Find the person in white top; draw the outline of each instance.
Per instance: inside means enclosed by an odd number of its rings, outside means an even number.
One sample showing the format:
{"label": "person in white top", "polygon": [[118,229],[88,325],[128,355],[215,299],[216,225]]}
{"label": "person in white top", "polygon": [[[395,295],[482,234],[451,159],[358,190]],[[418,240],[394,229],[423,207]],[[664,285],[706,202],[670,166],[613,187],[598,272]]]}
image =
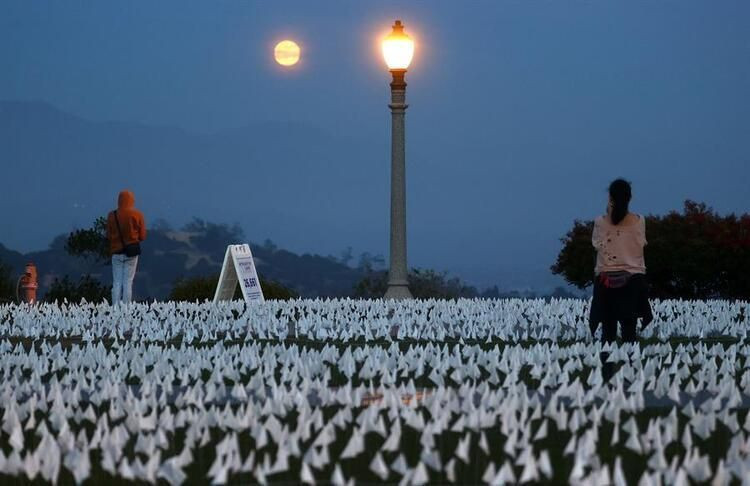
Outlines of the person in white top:
{"label": "person in white top", "polygon": [[[643,318],[644,327],[653,319],[647,296],[646,269],[644,254],[644,248],[647,244],[645,229],[645,217],[629,212],[629,204],[632,197],[632,191],[630,183],[623,179],[617,179],[609,185],[609,200],[606,214],[596,218],[592,236],[592,243],[596,251],[596,256],[594,292],[589,323],[593,334],[598,326],[602,323],[602,342],[614,342],[617,338],[618,321],[624,342],[637,342],[637,318]],[[602,353],[603,376],[608,381],[612,374],[612,363],[606,363],[606,353]]]}
{"label": "person in white top", "polygon": [[646,274],[646,269],[644,254],[644,248],[647,244],[645,229],[645,217],[634,213],[627,213],[619,222],[615,223],[615,218],[612,213],[612,203],[610,203],[608,214],[596,218],[592,238],[592,243],[597,252],[597,257],[595,269],[595,274],[599,277],[602,273],[613,272],[626,272],[632,274]]}

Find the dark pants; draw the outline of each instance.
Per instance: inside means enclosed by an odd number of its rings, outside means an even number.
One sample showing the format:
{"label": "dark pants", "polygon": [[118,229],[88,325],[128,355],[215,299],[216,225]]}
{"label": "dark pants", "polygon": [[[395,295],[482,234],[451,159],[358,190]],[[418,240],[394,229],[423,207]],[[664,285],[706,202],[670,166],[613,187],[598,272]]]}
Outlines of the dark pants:
{"label": "dark pants", "polygon": [[[637,333],[637,318],[629,318],[631,319],[626,319],[620,323],[622,338],[623,342],[637,342],[638,338]],[[603,322],[602,337],[602,342],[614,342],[617,338],[617,326],[618,322],[615,320],[612,320]]]}
{"label": "dark pants", "polygon": [[[617,330],[619,321],[623,341],[628,343],[637,342],[637,293],[640,277],[636,277],[623,287],[619,288],[607,288],[597,280],[595,284],[595,297],[602,313],[602,342],[611,343],[617,341]],[[602,365],[602,376],[605,382],[609,381],[614,373],[613,363],[605,362],[610,354],[602,351],[600,358]]]}

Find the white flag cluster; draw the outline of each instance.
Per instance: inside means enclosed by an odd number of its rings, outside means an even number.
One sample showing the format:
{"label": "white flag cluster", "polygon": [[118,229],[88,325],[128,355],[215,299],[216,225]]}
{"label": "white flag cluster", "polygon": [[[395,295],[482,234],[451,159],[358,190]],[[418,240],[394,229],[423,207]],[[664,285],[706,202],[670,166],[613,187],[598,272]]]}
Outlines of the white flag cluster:
{"label": "white flag cluster", "polygon": [[[658,339],[643,345],[603,345],[588,336],[586,301],[426,301],[394,302],[341,300],[273,302],[247,307],[242,304],[159,304],[116,307],[85,305],[0,306],[0,476],[60,482],[123,478],[142,482],[180,484],[190,479],[221,484],[235,480],[263,484],[277,481],[344,484],[377,481],[408,484],[443,482],[619,484],[733,484],[750,478],[750,345],[745,341],[750,312],[747,302],[655,302],[656,320],[645,333]],[[601,383],[602,352],[616,371],[609,384]],[[670,342],[671,337],[707,338],[716,335],[734,338],[720,342],[696,339]]]}
{"label": "white flag cluster", "polygon": [[[273,301],[247,306],[241,300],[212,304],[161,302],[148,305],[135,304],[113,308],[106,304],[17,306],[0,304],[0,335],[34,339],[76,337],[86,342],[98,339],[125,339],[143,342],[210,342],[220,340],[240,341],[290,339],[354,342],[390,339],[430,341],[474,340],[513,342],[536,340],[570,341],[591,340],[588,325],[589,301],[579,299],[527,300],[463,300],[451,301],[419,300],[313,300]],[[642,337],[664,339],[676,337],[702,338],[714,336],[728,336],[746,339],[750,319],[747,303],[720,301],[671,301],[652,301],[655,320],[641,333]]]}

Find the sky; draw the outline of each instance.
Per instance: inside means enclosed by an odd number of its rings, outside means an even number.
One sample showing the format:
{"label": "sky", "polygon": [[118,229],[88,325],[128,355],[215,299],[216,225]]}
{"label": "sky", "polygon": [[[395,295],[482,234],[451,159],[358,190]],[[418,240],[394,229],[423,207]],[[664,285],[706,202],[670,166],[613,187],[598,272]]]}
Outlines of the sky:
{"label": "sky", "polygon": [[[88,120],[133,122],[209,134],[265,122],[298,122],[337,136],[378,142],[382,150],[384,178],[389,168],[388,74],[378,48],[394,19],[401,19],[416,43],[416,53],[407,75],[407,156],[409,264],[447,270],[479,285],[544,287],[560,283],[548,270],[572,221],[600,215],[605,205],[607,183],[620,175],[634,182],[634,211],[655,214],[681,208],[684,199],[702,200],[721,212],[749,212],[750,148],[750,2],[743,1],[429,1],[390,2],[264,1],[127,1],[73,2],[5,0],[0,8],[0,100],[40,100]],[[282,247],[328,254],[352,245],[354,251],[387,254],[387,192],[374,231],[364,230],[367,221],[346,222],[364,228],[344,238],[332,231],[317,235],[264,223],[262,229]],[[273,45],[286,37],[301,44],[302,60],[294,69],[282,69],[272,61]],[[0,207],[8,211],[14,203],[0,196]],[[201,216],[221,222],[219,211]],[[50,237],[70,228],[49,228]],[[5,228],[18,235],[23,228]]]}

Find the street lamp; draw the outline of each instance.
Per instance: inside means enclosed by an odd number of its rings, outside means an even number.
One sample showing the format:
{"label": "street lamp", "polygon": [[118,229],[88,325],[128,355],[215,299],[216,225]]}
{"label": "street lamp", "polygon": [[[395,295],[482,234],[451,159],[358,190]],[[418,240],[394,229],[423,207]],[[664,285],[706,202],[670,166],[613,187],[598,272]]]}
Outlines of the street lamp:
{"label": "street lamp", "polygon": [[390,257],[390,265],[388,277],[388,287],[384,298],[404,299],[413,297],[408,288],[408,274],[406,256],[406,196],[405,173],[405,111],[408,106],[405,102],[406,83],[404,77],[414,53],[414,41],[404,33],[403,26],[400,20],[395,20],[392,32],[382,41],[382,50],[385,61],[392,75],[390,108],[392,116],[391,177]]}

